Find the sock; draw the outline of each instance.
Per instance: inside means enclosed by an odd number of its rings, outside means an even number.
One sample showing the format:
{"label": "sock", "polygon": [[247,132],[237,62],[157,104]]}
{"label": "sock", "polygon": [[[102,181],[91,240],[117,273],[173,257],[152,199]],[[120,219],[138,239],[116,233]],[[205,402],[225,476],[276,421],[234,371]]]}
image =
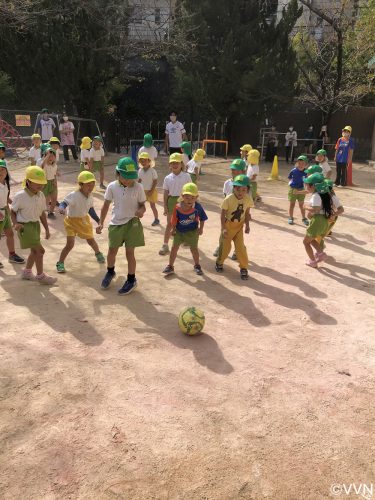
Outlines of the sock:
{"label": "sock", "polygon": [[128,282],[133,283],[135,280],[135,274],[128,274],[127,277],[127,281],[130,281]]}
{"label": "sock", "polygon": [[9,256],[11,256],[16,255],[15,251],[11,251],[13,252],[9,252]]}
{"label": "sock", "polygon": [[107,270],[109,274],[113,275],[115,272],[115,268],[114,266],[112,267],[107,267]]}

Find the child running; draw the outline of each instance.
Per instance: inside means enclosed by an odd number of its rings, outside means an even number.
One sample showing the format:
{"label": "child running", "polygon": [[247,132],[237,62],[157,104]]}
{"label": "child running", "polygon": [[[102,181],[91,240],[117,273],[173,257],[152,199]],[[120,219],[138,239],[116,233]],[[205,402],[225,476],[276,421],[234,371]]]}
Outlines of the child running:
{"label": "child running", "polygon": [[56,160],[57,166],[59,162],[60,148],[60,140],[56,137],[51,137],[49,141],[50,146],[54,149],[56,156]]}
{"label": "child running", "polygon": [[107,289],[116,275],[115,270],[115,264],[116,258],[119,248],[125,245],[125,249],[128,266],[128,272],[127,279],[124,284],[117,292],[121,295],[125,295],[131,293],[137,286],[137,282],[135,274],[136,270],[135,247],[145,246],[143,228],[140,220],[143,216],[146,210],[145,206],[146,198],[142,184],[137,182],[138,176],[136,165],[132,159],[128,157],[124,157],[119,160],[116,167],[117,180],[109,184],[104,195],[105,200],[101,212],[100,221],[96,231],[100,235],[111,202],[113,202],[112,218],[108,229],[109,239],[109,248],[107,258],[107,272],[101,284],[101,289]]}
{"label": "child running", "polygon": [[167,218],[167,224],[164,236],[164,242],[159,252],[159,255],[165,255],[170,252],[168,244],[170,236],[171,226],[171,218],[184,184],[191,183],[191,178],[189,174],[183,171],[182,153],[171,153],[169,160],[169,165],[171,169],[171,173],[164,178],[163,186],[164,214]]}
{"label": "child running", "polygon": [[249,151],[247,159],[248,161],[247,176],[250,180],[250,186],[251,194],[254,204],[257,199],[257,178],[259,174],[259,163],[260,153],[257,149],[253,149]]}
{"label": "child running", "polygon": [[248,160],[248,156],[249,152],[253,149],[251,145],[249,144],[244,144],[240,149],[240,158],[244,160],[246,163],[246,167],[250,166],[249,165]]}
{"label": "child running", "polygon": [[[30,166],[26,168],[25,179],[23,183],[24,189],[15,195],[11,206],[11,219],[14,227],[18,234],[22,250],[30,247],[30,254],[27,260],[25,269],[23,269],[21,277],[26,280],[34,280],[42,284],[51,285],[55,283],[57,279],[47,274],[43,271],[43,256],[45,252],[40,240],[40,221],[45,229],[45,238],[49,240],[50,236],[47,219],[45,213],[46,200],[42,190],[47,183],[46,176],[44,170],[37,166]],[[35,263],[37,273],[35,277],[32,270]]]}
{"label": "child running", "polygon": [[100,189],[106,189],[106,186],[104,184],[104,156],[103,141],[100,136],[95,136],[92,143],[92,147],[90,150],[90,164],[89,169],[93,172],[99,171],[100,181]]}
{"label": "child running", "polygon": [[152,134],[148,133],[144,135],[143,144],[143,145],[139,150],[138,155],[138,159],[142,153],[148,153],[151,159],[154,162],[154,166],[157,156],[158,156],[158,152],[155,146],[153,145],[154,143]]}
{"label": "child running", "polygon": [[182,155],[182,159],[184,166],[185,168],[191,159],[191,143],[187,141],[183,141],[180,145]]}
{"label": "child running", "polygon": [[151,225],[154,226],[160,225],[160,222],[157,209],[156,204],[158,200],[158,194],[156,189],[157,183],[158,175],[154,167],[155,163],[151,158],[148,152],[141,152],[138,158],[140,167],[138,172],[139,182],[142,183],[145,192],[146,198],[149,203],[154,216],[154,220]]}
{"label": "child running", "polygon": [[92,225],[90,217],[98,223],[99,218],[94,209],[92,191],[94,190],[96,181],[93,173],[89,171],[82,171],[78,176],[77,182],[79,186],[78,190],[72,192],[60,203],[59,208],[61,214],[67,214],[64,220],[64,224],[67,237],[66,245],[61,252],[59,260],[56,264],[57,273],[65,273],[65,259],[73,248],[75,243],[76,236],[86,240],[89,245],[94,251],[96,259],[98,263],[105,263],[104,255],[100,251],[98,245],[94,238]]}
{"label": "child running", "polygon": [[168,265],[162,270],[165,275],[174,274],[174,264],[180,245],[184,244],[190,248],[194,262],[194,270],[198,276],[203,274],[199,260],[198,242],[199,236],[203,234],[204,223],[208,218],[201,204],[197,202],[198,196],[198,187],[192,182],[184,185],[182,189],[180,201],[175,205],[171,221],[171,233],[174,237]]}
{"label": "child running", "polygon": [[[9,254],[8,260],[11,263],[21,264],[25,262],[25,259],[17,255],[15,251],[14,233],[11,227],[11,223],[9,207],[10,183],[10,178],[7,166],[5,160],[0,160],[0,239],[3,232],[6,238],[6,242]],[[0,261],[0,269],[4,267],[4,266]]]}
{"label": "child running", "polygon": [[301,212],[302,217],[302,221],[305,226],[309,226],[309,221],[306,217],[305,213],[304,202],[305,197],[304,186],[305,170],[308,164],[308,158],[304,155],[302,155],[297,158],[297,162],[295,167],[291,170],[287,178],[290,179],[289,186],[288,199],[290,203],[289,206],[289,215],[288,224],[293,225],[294,223],[294,219],[293,215],[296,201],[297,201]]}
{"label": "child running", "polygon": [[[332,201],[328,184],[325,182],[323,174],[319,173],[314,173],[305,179],[306,190],[312,195],[307,205],[305,205],[308,215],[310,219],[310,223],[303,241],[304,246],[309,259],[306,263],[309,267],[317,268],[319,263],[327,258],[326,254],[321,248],[320,244],[315,238],[320,237],[325,238],[329,225],[328,221],[334,213]],[[314,256],[314,249],[316,253]]]}
{"label": "child running", "polygon": [[54,149],[47,143],[41,145],[42,154],[42,158],[37,161],[38,165],[45,171],[47,182],[43,189],[43,194],[45,195],[48,213],[48,218],[56,219],[55,212],[55,208],[57,200],[57,173],[56,153]]}
{"label": "child running", "polygon": [[332,174],[332,170],[328,162],[327,155],[327,151],[324,149],[319,149],[316,154],[315,159],[319,164],[322,169],[322,172],[325,178],[330,179]]}
{"label": "child running", "polygon": [[31,136],[33,146],[32,146],[29,151],[28,158],[31,166],[32,165],[36,165],[38,160],[41,158],[41,137],[39,134],[35,133]]}
{"label": "child running", "polygon": [[221,231],[219,251],[215,268],[218,273],[223,273],[223,263],[228,256],[231,248],[232,241],[234,242],[235,250],[239,263],[241,280],[248,280],[248,257],[243,235],[243,228],[245,225],[245,233],[249,234],[250,230],[249,222],[250,220],[250,209],[253,205],[252,198],[248,195],[250,183],[248,177],[244,175],[238,175],[233,181],[233,193],[226,197],[221,206]]}
{"label": "child running", "polygon": [[[333,189],[333,180],[329,179],[324,179],[329,188],[331,196],[334,212],[327,222],[329,223],[326,234],[323,236],[318,236],[316,239],[320,246],[321,251],[323,251],[325,247],[324,239],[332,234],[332,229],[337,221],[338,217],[344,213],[344,208],[341,203],[341,202],[335,193]],[[319,254],[315,253],[315,257],[317,258]]]}
{"label": "child running", "polygon": [[200,177],[201,171],[201,163],[203,160],[206,154],[204,150],[202,149],[197,149],[194,154],[193,159],[192,159],[187,163],[186,168],[187,172],[191,177],[193,183],[197,185],[198,185],[199,175]]}
{"label": "child running", "polygon": [[86,170],[90,170],[90,154],[91,146],[92,142],[90,137],[86,136],[82,138],[80,147],[81,151],[80,156],[80,170],[82,171]]}

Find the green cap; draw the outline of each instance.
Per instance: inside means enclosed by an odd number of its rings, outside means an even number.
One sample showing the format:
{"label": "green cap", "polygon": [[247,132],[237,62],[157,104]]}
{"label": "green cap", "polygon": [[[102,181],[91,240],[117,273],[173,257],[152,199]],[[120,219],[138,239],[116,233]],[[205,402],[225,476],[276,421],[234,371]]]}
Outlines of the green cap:
{"label": "green cap", "polygon": [[332,179],[325,179],[326,184],[331,188],[333,188],[334,183]]}
{"label": "green cap", "polygon": [[306,174],[309,176],[315,173],[322,173],[323,171],[322,167],[320,165],[314,164],[316,165],[312,165],[305,170]]}
{"label": "green cap", "polygon": [[233,160],[230,166],[231,169],[235,170],[239,170],[243,171],[246,170],[246,162],[242,159],[238,158],[238,159]]}
{"label": "green cap", "polygon": [[303,155],[302,155],[298,157],[297,160],[298,162],[298,160],[303,161],[307,163],[308,163],[308,159],[307,156]]}
{"label": "green cap", "polygon": [[103,141],[101,137],[99,136],[95,136],[94,138],[93,136],[93,141],[95,140],[100,142],[103,143]]}
{"label": "green cap", "polygon": [[2,143],[4,142],[0,142],[0,149],[6,149],[6,146]]}
{"label": "green cap", "polygon": [[152,134],[148,133],[144,135],[143,146],[147,148],[150,148],[153,144],[153,138]]}
{"label": "green cap", "polygon": [[183,153],[189,156],[190,154],[191,156],[191,143],[186,141],[185,141],[181,143],[180,146],[183,151]]}
{"label": "green cap", "polygon": [[320,155],[327,156],[327,151],[325,149],[321,149],[317,151],[316,154],[316,155]]}
{"label": "green cap", "polygon": [[6,168],[7,170],[7,164],[5,160],[0,160],[0,168]]}
{"label": "green cap", "polygon": [[42,113],[48,113],[49,112],[47,108],[43,108],[41,112]]}
{"label": "green cap", "polygon": [[314,186],[316,191],[321,194],[328,193],[330,190],[330,188],[328,184],[324,181],[321,183],[315,184]]}
{"label": "green cap", "polygon": [[128,157],[126,157],[119,159],[119,160],[116,167],[116,172],[120,174],[123,178],[128,179],[136,179],[138,178],[138,174],[137,170],[136,165],[132,158]]}
{"label": "green cap", "polygon": [[304,179],[304,183],[306,184],[310,184],[315,185],[324,182],[324,175],[316,172]]}
{"label": "green cap", "polygon": [[243,174],[236,176],[232,182],[232,185],[235,186],[247,187],[251,184],[250,183],[249,177]]}
{"label": "green cap", "polygon": [[55,150],[51,147],[49,143],[45,143],[41,144],[41,148],[40,146],[42,156],[43,156],[49,151],[51,151],[56,154]]}

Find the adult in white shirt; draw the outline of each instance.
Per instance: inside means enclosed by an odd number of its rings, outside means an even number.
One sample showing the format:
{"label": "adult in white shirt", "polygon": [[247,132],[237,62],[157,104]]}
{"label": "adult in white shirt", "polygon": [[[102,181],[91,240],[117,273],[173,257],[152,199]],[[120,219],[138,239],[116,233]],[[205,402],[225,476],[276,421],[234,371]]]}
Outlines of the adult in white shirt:
{"label": "adult in white shirt", "polygon": [[54,135],[54,131],[56,127],[56,125],[54,121],[49,115],[48,109],[44,108],[43,110],[42,108],[42,115],[39,119],[38,123],[37,124],[37,130],[41,137],[43,143],[48,142],[50,138]]}
{"label": "adult in white shirt", "polygon": [[288,131],[285,136],[286,158],[286,162],[290,161],[289,160],[290,155],[291,157],[291,163],[294,163],[295,154],[297,149],[297,132],[295,131],[293,126],[291,124]]}
{"label": "adult in white shirt", "polygon": [[177,120],[177,115],[175,112],[171,112],[170,117],[170,122],[166,124],[165,137],[165,154],[181,153],[181,148],[180,144],[187,139],[186,131],[182,123]]}
{"label": "adult in white shirt", "polygon": [[78,160],[75,143],[74,136],[74,128],[75,130],[74,124],[70,121],[68,116],[64,113],[62,117],[63,121],[60,124],[59,128],[61,139],[61,143],[63,150],[65,163],[69,161],[69,148],[71,151],[74,159]]}

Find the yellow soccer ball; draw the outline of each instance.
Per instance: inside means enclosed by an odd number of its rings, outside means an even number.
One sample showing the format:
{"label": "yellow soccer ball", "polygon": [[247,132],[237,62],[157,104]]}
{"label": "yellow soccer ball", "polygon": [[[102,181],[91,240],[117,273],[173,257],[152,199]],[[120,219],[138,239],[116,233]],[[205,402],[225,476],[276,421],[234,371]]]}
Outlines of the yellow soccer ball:
{"label": "yellow soccer ball", "polygon": [[184,334],[192,336],[199,334],[203,330],[205,323],[205,316],[203,312],[199,309],[195,307],[190,306],[183,309],[179,314],[178,323],[181,330]]}

